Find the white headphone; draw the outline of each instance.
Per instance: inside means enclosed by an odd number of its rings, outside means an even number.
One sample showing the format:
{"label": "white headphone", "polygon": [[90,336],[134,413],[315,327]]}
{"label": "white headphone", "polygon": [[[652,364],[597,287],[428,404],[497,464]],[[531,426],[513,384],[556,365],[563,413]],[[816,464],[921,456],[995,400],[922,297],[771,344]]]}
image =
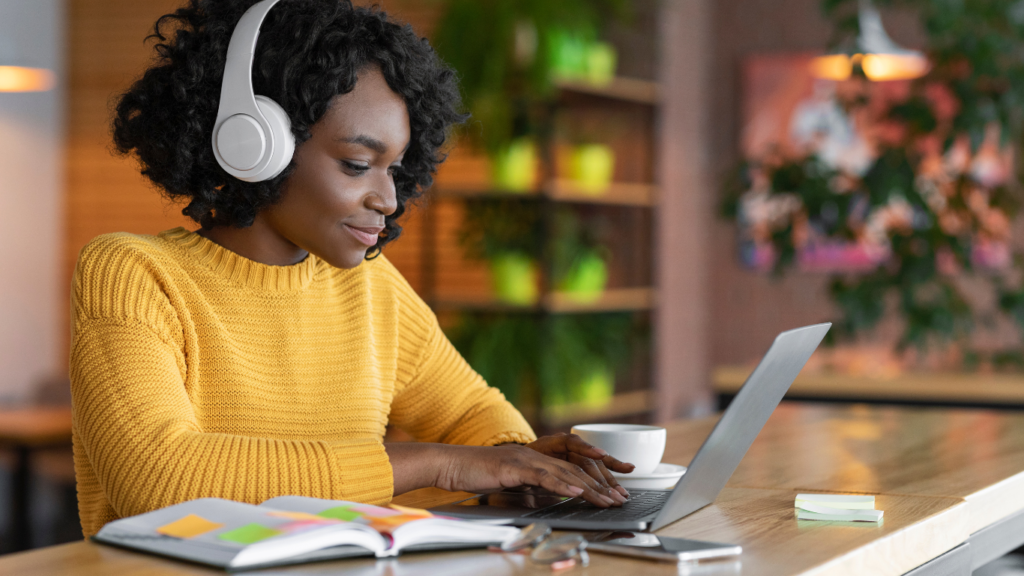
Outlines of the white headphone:
{"label": "white headphone", "polygon": [[281,106],[269,98],[254,95],[252,80],[254,53],[261,25],[266,15],[280,0],[262,0],[247,10],[240,20],[230,40],[226,60],[219,107],[212,139],[213,152],[220,166],[231,175],[246,182],[258,182],[272,179],[281,173],[291,161],[295,148],[290,119]]}

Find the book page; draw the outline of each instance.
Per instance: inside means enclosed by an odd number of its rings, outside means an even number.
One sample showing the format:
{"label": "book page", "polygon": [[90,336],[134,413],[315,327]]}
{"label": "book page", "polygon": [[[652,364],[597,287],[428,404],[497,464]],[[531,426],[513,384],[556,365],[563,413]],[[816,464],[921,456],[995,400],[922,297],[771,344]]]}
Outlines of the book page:
{"label": "book page", "polygon": [[296,496],[284,496],[267,500],[260,505],[289,510],[366,525],[390,538],[388,550],[376,553],[378,557],[396,555],[407,547],[415,546],[417,550],[426,550],[444,548],[473,547],[499,543],[518,534],[518,528],[506,526],[485,525],[462,520],[438,517],[425,510],[392,504],[388,507],[383,507],[344,501],[327,500]]}
{"label": "book page", "polygon": [[283,496],[267,500],[259,505],[278,509],[310,514],[317,517],[362,524],[370,527],[383,534],[390,534],[399,527],[407,523],[433,517],[431,513],[425,510],[392,505],[388,507],[383,507],[346,501],[321,499],[297,496]]}
{"label": "book page", "polygon": [[387,544],[380,535],[364,526],[347,523],[340,520],[274,509],[220,499],[211,498],[191,501],[108,523],[95,537],[99,541],[186,559],[220,567],[236,566],[269,562],[306,553],[323,547],[350,544],[361,546],[370,554],[383,550]]}

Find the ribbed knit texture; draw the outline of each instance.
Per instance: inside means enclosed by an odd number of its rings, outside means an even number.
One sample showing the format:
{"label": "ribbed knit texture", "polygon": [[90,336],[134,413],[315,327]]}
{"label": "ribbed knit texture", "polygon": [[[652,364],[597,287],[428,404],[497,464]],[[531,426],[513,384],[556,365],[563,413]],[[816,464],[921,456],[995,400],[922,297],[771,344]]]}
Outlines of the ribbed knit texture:
{"label": "ribbed knit texture", "polygon": [[84,535],[93,535],[107,522],[199,497],[218,497],[253,503],[288,494],[383,504],[393,496],[392,472],[382,441],[386,424],[392,423],[422,441],[475,445],[531,441],[535,435],[520,414],[466,364],[442,333],[432,312],[383,255],[351,270],[337,269],[311,255],[298,265],[279,267],[252,262],[180,227],[154,236],[111,234],[98,237],[82,250],[73,280],[71,374],[74,409],[74,450],[80,514]]}

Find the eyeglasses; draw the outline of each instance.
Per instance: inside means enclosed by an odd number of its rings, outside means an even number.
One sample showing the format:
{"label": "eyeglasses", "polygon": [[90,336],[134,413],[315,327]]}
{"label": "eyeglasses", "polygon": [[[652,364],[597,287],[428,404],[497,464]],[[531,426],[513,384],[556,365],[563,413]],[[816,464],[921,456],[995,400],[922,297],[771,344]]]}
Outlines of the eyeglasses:
{"label": "eyeglasses", "polygon": [[589,556],[586,551],[587,543],[586,539],[578,534],[570,534],[554,538],[549,538],[552,532],[551,527],[543,523],[534,523],[523,528],[517,537],[503,543],[500,547],[501,552],[524,552],[529,548],[533,548],[530,557],[532,561],[550,566],[552,570],[560,570],[569,568],[579,564],[584,567],[589,566]]}

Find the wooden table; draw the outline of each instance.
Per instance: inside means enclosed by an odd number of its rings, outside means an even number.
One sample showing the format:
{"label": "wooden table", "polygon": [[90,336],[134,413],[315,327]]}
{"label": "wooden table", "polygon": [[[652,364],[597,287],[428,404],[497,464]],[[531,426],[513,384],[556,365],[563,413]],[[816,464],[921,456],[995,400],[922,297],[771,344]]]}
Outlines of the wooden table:
{"label": "wooden table", "polygon": [[[804,371],[795,380],[785,397],[790,400],[880,403],[962,407],[966,406],[1007,409],[1024,409],[1024,375],[1000,373],[909,372],[886,378],[828,372],[812,372]],[[714,370],[712,379],[715,392],[719,398],[719,408],[723,409],[743,385],[753,368],[738,366],[720,366]]]}
{"label": "wooden table", "polygon": [[72,408],[37,407],[0,411],[0,448],[9,448],[14,454],[14,463],[11,488],[9,533],[14,550],[26,550],[30,548],[32,531],[30,510],[31,492],[32,452],[39,449],[71,444],[72,428]]}
{"label": "wooden table", "polygon": [[[830,574],[964,574],[1024,542],[1024,414],[970,410],[794,404],[781,405],[715,503],[659,531],[663,535],[740,543],[745,551],[739,561],[686,567],[593,554],[589,569],[576,568],[561,574],[755,574],[759,575]],[[0,573],[170,575],[224,573],[82,541],[0,558]],[[549,570],[531,565],[521,557],[473,551],[411,555],[390,561],[356,560],[283,568],[273,574],[326,574],[344,570],[346,574],[387,575],[422,574],[550,574]],[[887,512],[881,526],[797,521],[793,515],[793,495],[808,490],[867,492],[876,494],[877,506]],[[665,462],[687,464],[716,421],[712,418],[671,424]],[[395,502],[424,507],[464,497],[435,490],[424,490],[399,497]]]}

